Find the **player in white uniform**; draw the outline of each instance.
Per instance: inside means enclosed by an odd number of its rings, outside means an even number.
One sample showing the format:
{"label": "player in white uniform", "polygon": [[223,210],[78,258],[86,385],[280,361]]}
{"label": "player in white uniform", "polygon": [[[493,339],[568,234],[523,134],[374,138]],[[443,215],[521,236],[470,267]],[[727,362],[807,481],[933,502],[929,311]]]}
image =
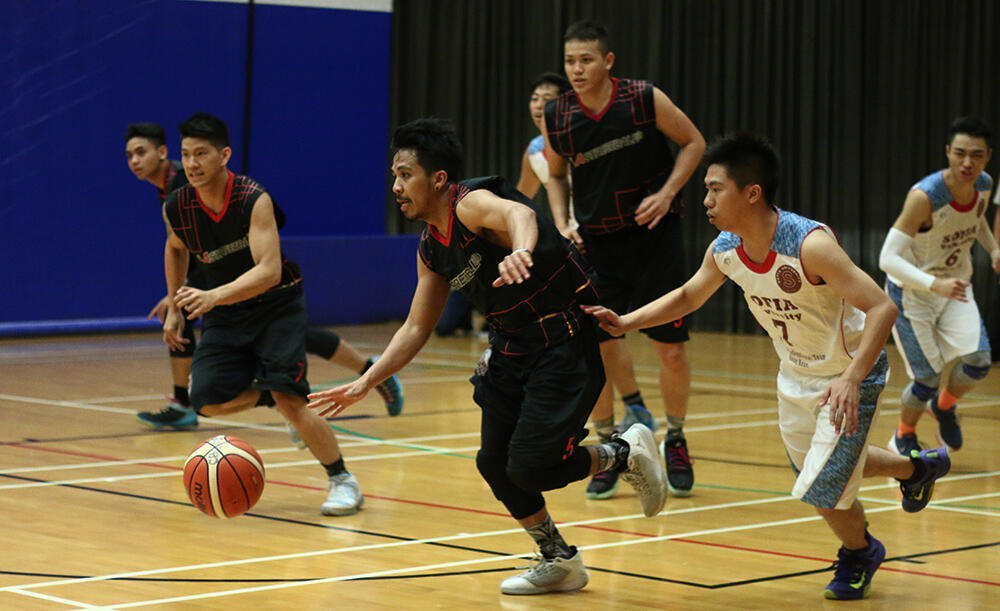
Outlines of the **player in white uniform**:
{"label": "player in white uniform", "polygon": [[[885,239],[880,256],[880,268],[887,273],[886,291],[900,310],[892,334],[903,357],[911,382],[903,391],[900,421],[889,447],[905,456],[920,448],[915,431],[919,416],[928,408],[938,420],[938,439],[955,451],[962,446],[962,434],[956,416],[956,402],[986,376],[991,366],[990,340],[973,297],[971,248],[978,241],[990,255],[993,269],[1000,274],[1000,249],[985,216],[993,180],[983,171],[991,155],[989,126],[977,119],[964,117],[953,122],[946,150],[949,166],[920,180],[910,189],[901,212]],[[945,388],[938,393],[943,367],[954,359],[961,359],[953,368]]]}
{"label": "player in white uniform", "polygon": [[825,225],[774,207],[771,203],[778,184],[778,156],[766,141],[743,133],[717,140],[704,155],[707,216],[722,231],[707,251],[699,270],[683,286],[623,317],[598,305],[585,307],[609,333],[618,334],[675,320],[696,310],[730,278],[739,284],[754,316],[771,337],[781,363],[777,381],[780,428],[786,451],[798,475],[792,495],[814,506],[842,542],[836,574],[824,592],[827,598],[848,599],[867,596],[872,576],[885,556],[885,547],[867,532],[864,511],[857,498],[861,477],[893,477],[900,480],[904,510],[915,513],[927,505],[935,481],[951,468],[946,448],[927,450],[910,459],[866,443],[875,418],[878,398],[889,372],[884,347],[897,310],[877,284],[851,261]]}

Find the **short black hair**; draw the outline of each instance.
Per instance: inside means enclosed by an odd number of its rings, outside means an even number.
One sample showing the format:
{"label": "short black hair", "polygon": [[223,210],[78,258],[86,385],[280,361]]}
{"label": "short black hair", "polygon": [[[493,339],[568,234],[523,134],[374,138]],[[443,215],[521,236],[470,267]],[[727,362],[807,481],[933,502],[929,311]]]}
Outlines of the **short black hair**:
{"label": "short black hair", "polygon": [[758,184],[762,189],[764,200],[772,204],[777,191],[780,171],[780,159],[774,148],[765,138],[744,132],[730,133],[713,141],[704,154],[702,161],[705,167],[716,164],[723,165],[728,176],[741,189],[750,184]]}
{"label": "short black hair", "polygon": [[391,146],[393,155],[402,150],[412,150],[415,154],[419,165],[429,174],[442,170],[446,172],[449,181],[454,182],[460,180],[463,162],[463,151],[453,124],[450,120],[431,117],[414,120],[399,127],[394,132]]}
{"label": "short black hair", "polygon": [[597,41],[602,54],[607,54],[610,49],[610,36],[606,27],[602,24],[592,20],[583,20],[574,23],[569,26],[566,31],[563,38],[564,43],[575,40],[582,41]]}
{"label": "short black hair", "polygon": [[559,94],[564,93],[572,89],[570,82],[563,76],[554,72],[543,72],[535,77],[531,85],[532,93],[538,87],[544,84],[552,85],[556,87]]}
{"label": "short black hair", "polygon": [[165,129],[161,125],[151,122],[142,122],[138,123],[128,124],[125,139],[126,143],[134,137],[141,137],[150,140],[157,148],[166,144],[166,134]]}
{"label": "short black hair", "polygon": [[953,141],[956,134],[963,134],[972,137],[984,139],[988,149],[992,149],[992,129],[984,120],[971,116],[957,117],[951,124],[948,135],[948,142],[949,146]]}
{"label": "short black hair", "polygon": [[229,130],[225,122],[217,116],[203,112],[199,112],[192,115],[179,125],[181,139],[188,138],[199,138],[207,140],[216,148],[220,150],[230,146]]}

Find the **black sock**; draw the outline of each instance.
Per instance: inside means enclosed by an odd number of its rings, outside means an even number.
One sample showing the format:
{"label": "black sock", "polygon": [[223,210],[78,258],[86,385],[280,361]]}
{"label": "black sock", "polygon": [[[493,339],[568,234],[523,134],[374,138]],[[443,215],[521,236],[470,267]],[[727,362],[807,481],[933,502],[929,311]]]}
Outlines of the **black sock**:
{"label": "black sock", "polygon": [[926,474],[926,466],[922,460],[918,458],[910,457],[910,460],[913,465],[914,470],[910,478],[900,481],[905,484],[911,484],[923,478]]}
{"label": "black sock", "polygon": [[174,392],[173,396],[176,401],[186,407],[190,407],[190,400],[187,387],[183,386],[174,385]]}
{"label": "black sock", "polygon": [[536,543],[544,557],[550,559],[557,557],[570,558],[575,554],[576,550],[567,544],[556,527],[550,516],[546,516],[544,521],[531,527],[526,528],[526,530]]}
{"label": "black sock", "polygon": [[638,404],[644,406],[644,402],[641,393],[638,389],[636,392],[631,394],[627,396],[623,396],[622,400],[625,405],[633,405]]}
{"label": "black sock", "polygon": [[374,361],[374,359],[370,358],[368,359],[367,359],[362,369],[359,373],[359,375],[362,375],[366,373],[369,368],[373,365]]}
{"label": "black sock", "polygon": [[345,464],[342,455],[338,460],[332,463],[328,464],[322,464],[329,476],[335,476],[346,472]]}

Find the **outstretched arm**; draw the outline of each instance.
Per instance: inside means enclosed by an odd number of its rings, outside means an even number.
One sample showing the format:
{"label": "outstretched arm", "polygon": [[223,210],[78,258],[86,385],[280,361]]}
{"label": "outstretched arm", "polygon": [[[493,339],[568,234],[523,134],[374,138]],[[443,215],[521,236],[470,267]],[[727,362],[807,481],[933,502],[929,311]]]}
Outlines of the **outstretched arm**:
{"label": "outstretched arm", "polygon": [[668,323],[687,315],[701,307],[725,282],[726,277],[718,268],[712,254],[714,242],[706,251],[702,264],[695,274],[682,286],[624,316],[620,316],[611,310],[600,306],[580,306],[584,311],[596,317],[602,329],[613,335],[622,335],[632,330],[646,328]]}
{"label": "outstretched arm", "polygon": [[863,271],[855,265],[835,240],[826,231],[814,231],[802,242],[801,261],[808,274],[817,276],[847,302],[865,313],[866,319],[859,345],[850,365],[826,391],[819,404],[830,403],[830,421],[838,433],[843,431],[849,436],[857,431],[857,413],[860,396],[860,385],[877,360],[885,344],[897,316],[897,309],[886,293]]}
{"label": "outstretched arm", "polygon": [[450,288],[446,280],[429,269],[417,256],[418,282],[407,318],[394,335],[380,358],[358,379],[331,389],[310,394],[308,408],[315,409],[320,416],[333,416],[365,397],[372,388],[400,370],[412,360],[429,338],[444,308]]}

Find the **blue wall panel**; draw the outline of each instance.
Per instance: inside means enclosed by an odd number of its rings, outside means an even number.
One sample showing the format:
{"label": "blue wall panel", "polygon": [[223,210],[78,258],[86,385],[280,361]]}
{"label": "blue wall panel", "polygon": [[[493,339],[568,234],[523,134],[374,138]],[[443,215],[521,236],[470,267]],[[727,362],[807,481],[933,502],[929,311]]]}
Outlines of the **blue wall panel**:
{"label": "blue wall panel", "polygon": [[258,5],[255,10],[254,58],[250,174],[267,186],[288,214],[288,223],[282,235],[314,235],[337,234],[364,235],[384,233],[387,165],[390,46],[390,15],[383,13]]}
{"label": "blue wall panel", "polygon": [[[163,293],[162,255],[164,234],[153,186],[136,180],[125,163],[123,134],[128,122],[155,121],[166,126],[171,158],[180,156],[176,124],[197,110],[216,113],[230,124],[234,153],[231,169],[240,170],[245,82],[247,7],[242,3],[156,0],[122,2],[118,0],[16,0],[6,3],[0,26],[0,133],[0,223],[5,229],[0,245],[0,322],[143,316]],[[290,216],[285,234],[382,233],[388,91],[389,14],[258,6],[255,93],[262,107],[252,109],[251,160],[264,174],[250,172],[270,188]],[[372,97],[344,95],[341,80],[366,74]],[[336,74],[337,54],[350,53],[350,68]],[[313,77],[309,67],[322,67]],[[343,146],[356,140],[363,146]]]}

